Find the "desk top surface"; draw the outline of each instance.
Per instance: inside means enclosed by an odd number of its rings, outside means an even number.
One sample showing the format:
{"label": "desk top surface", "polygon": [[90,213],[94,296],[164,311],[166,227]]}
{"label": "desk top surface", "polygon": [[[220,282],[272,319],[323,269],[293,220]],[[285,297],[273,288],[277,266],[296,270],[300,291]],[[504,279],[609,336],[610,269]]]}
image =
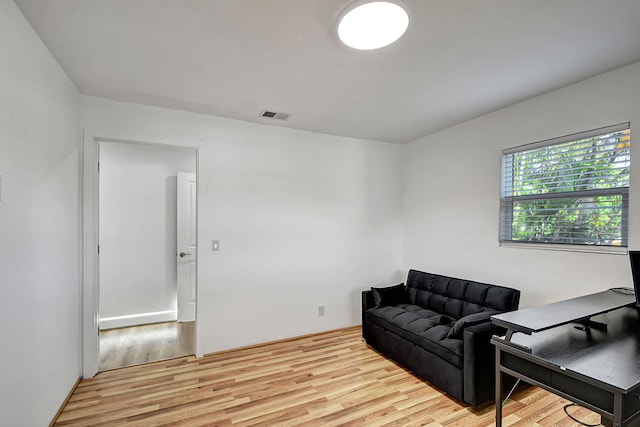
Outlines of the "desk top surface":
{"label": "desk top surface", "polygon": [[571,299],[501,314],[492,317],[494,324],[529,334],[533,332],[538,332],[565,324],[587,319],[593,316],[635,303],[635,295],[610,290],[604,291]]}
{"label": "desk top surface", "polygon": [[625,393],[636,392],[640,387],[640,318],[638,310],[635,306],[628,306],[595,316],[592,320],[607,323],[607,331],[592,329],[578,329],[571,324],[567,324],[529,335],[519,332],[513,334],[510,342],[531,349],[531,354],[525,354],[507,344],[495,343],[505,351],[538,361],[560,371],[571,372],[592,382],[597,382],[604,388]]}

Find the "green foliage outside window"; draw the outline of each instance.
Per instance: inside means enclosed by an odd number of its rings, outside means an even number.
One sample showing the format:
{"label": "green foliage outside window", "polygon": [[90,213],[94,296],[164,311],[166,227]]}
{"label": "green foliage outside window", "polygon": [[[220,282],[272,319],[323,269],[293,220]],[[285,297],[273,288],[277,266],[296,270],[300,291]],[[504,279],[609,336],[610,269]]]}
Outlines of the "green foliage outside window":
{"label": "green foliage outside window", "polygon": [[630,156],[630,130],[627,128],[619,131],[503,154],[503,188],[501,204],[501,241],[552,243],[618,246],[626,246],[626,233]]}

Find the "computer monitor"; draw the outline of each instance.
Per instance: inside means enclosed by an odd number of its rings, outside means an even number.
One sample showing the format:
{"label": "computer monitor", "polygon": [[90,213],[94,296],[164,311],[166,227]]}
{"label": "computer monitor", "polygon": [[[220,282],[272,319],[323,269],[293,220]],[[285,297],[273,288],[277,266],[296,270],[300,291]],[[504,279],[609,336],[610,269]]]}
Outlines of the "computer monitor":
{"label": "computer monitor", "polygon": [[635,293],[636,305],[640,307],[640,251],[633,251],[629,250],[629,256],[632,275],[633,286]]}

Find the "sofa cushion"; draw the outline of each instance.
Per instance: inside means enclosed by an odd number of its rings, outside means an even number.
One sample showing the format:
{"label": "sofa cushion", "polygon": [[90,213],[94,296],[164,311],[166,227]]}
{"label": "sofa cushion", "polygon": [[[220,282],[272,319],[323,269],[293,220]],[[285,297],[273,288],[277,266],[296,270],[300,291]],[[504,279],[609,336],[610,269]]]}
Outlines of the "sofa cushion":
{"label": "sofa cushion", "polygon": [[462,367],[463,357],[463,340],[455,338],[451,338],[447,336],[455,319],[428,309],[412,304],[396,304],[398,305],[372,308],[367,311],[367,320],[407,340],[420,347],[437,355],[441,358],[458,367]]}
{"label": "sofa cushion", "polygon": [[381,288],[372,287],[371,289],[375,306],[378,307],[400,304],[405,304],[409,303],[409,296],[403,283],[397,285]]}
{"label": "sofa cushion", "polygon": [[455,322],[451,328],[448,333],[448,338],[461,338],[462,332],[466,327],[489,321],[490,317],[495,314],[497,314],[500,312],[493,310],[488,310],[477,313],[467,315],[459,319]]}
{"label": "sofa cushion", "polygon": [[502,312],[509,311],[517,308],[519,297],[519,292],[513,289],[500,286],[487,284],[414,270],[410,270],[407,281],[410,303],[459,319],[467,315],[488,310],[494,310]]}

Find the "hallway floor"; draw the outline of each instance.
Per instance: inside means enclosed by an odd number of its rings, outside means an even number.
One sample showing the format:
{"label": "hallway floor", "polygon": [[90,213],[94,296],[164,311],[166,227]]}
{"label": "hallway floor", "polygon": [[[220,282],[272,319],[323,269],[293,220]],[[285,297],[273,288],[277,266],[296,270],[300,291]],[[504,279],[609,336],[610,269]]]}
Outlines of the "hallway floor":
{"label": "hallway floor", "polygon": [[195,322],[166,322],[160,323],[100,331],[100,361],[99,370],[102,371],[190,355],[195,354]]}

